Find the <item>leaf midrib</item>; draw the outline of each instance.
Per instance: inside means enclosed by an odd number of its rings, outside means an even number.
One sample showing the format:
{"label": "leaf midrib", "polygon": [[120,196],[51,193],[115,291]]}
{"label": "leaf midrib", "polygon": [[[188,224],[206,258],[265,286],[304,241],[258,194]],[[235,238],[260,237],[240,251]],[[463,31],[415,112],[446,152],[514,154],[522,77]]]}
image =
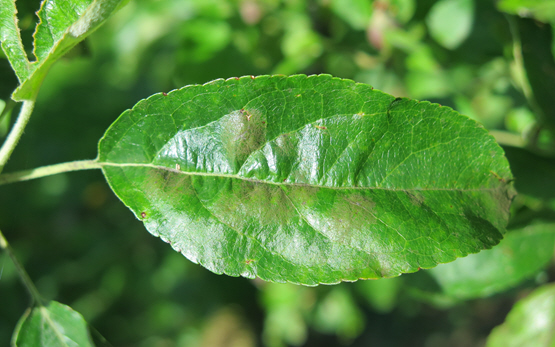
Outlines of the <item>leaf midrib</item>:
{"label": "leaf midrib", "polygon": [[106,166],[115,167],[142,167],[165,171],[180,174],[195,176],[209,177],[230,178],[256,183],[269,184],[281,187],[285,186],[298,187],[319,188],[323,188],[335,190],[381,190],[407,192],[416,191],[457,191],[461,192],[472,191],[494,191],[500,188],[415,188],[398,188],[376,187],[362,187],[358,186],[350,187],[338,187],[305,183],[278,182],[274,182],[251,178],[240,176],[235,174],[200,172],[186,171],[145,163],[125,163],[103,162],[97,162],[102,168]]}

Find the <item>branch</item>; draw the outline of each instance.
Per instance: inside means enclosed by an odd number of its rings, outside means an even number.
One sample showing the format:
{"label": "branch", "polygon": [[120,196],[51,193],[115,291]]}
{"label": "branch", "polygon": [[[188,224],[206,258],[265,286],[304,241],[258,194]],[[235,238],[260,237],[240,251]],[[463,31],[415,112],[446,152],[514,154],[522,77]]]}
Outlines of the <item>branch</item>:
{"label": "branch", "polygon": [[0,230],[0,249],[4,251],[8,254],[12,261],[20,278],[34,301],[38,305],[44,305],[44,301],[34,284],[27,273],[23,266],[16,257],[7,241]]}
{"label": "branch", "polygon": [[35,100],[24,100],[17,120],[9,134],[6,140],[0,149],[0,174],[20,139],[29,120],[33,110],[35,104]]}

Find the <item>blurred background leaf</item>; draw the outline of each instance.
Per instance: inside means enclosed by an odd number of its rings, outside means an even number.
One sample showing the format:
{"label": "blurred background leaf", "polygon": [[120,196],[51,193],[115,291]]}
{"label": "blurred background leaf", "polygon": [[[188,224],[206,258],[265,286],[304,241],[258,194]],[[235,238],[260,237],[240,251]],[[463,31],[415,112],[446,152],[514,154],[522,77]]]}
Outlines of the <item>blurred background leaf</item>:
{"label": "blurred background leaf", "polygon": [[533,17],[544,22],[555,21],[555,5],[552,1],[538,0],[500,0],[497,5],[499,9],[508,13],[518,15],[522,17]]}
{"label": "blurred background leaf", "polygon": [[429,270],[431,274],[441,286],[445,294],[461,299],[467,299],[487,296],[507,289],[536,274],[552,260],[555,243],[555,225],[551,224],[528,225],[525,229],[509,231],[504,240],[497,246],[490,250],[483,251],[477,254],[471,255],[449,264],[443,264]]}
{"label": "blurred background leaf", "polygon": [[506,321],[501,325],[495,328],[487,341],[487,347],[505,346],[510,347],[515,346],[552,346],[555,342],[555,337],[553,333],[555,318],[555,286],[553,284],[542,286],[517,303],[507,317]]}
{"label": "blurred background leaf", "polygon": [[473,0],[440,0],[433,5],[426,19],[430,34],[436,41],[446,48],[453,49],[459,46],[468,36],[472,27],[474,11]]}

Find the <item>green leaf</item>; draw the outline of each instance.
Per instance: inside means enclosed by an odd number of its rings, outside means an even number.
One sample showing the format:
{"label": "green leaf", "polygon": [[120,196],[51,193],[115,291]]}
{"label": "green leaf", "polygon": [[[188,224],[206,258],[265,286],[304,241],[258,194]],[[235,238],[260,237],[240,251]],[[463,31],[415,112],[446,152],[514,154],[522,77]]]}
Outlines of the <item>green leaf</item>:
{"label": "green leaf", "polygon": [[330,334],[335,334],[344,339],[352,339],[360,335],[364,328],[364,317],[356,303],[351,293],[343,286],[337,286],[332,288],[323,300],[317,306],[314,313],[314,325],[317,330]]}
{"label": "green leaf", "polygon": [[555,2],[546,0],[500,0],[497,4],[499,10],[524,17],[533,17],[544,22],[555,21]]}
{"label": "green leaf", "polygon": [[99,142],[99,159],[111,188],[145,225],[152,234],[160,237],[192,261],[201,264],[213,272],[279,282],[291,282],[311,285],[369,278],[390,277],[443,263],[497,244],[505,231],[512,195],[512,176],[502,150],[482,126],[449,108],[425,102],[396,98],[365,85],[324,75],[314,76],[295,75],[234,78],[186,87],[167,94],[155,94],[122,114]]}
{"label": "green leaf", "polygon": [[461,299],[466,299],[487,296],[511,287],[532,276],[542,269],[552,259],[555,245],[555,224],[540,224],[528,226],[522,229],[509,232],[497,247],[472,255],[449,264],[443,264],[429,271],[441,286],[446,294]]}
{"label": "green leaf", "polygon": [[553,333],[555,329],[555,284],[551,284],[540,287],[524,299],[518,302],[509,313],[504,323],[494,329],[488,338],[486,347],[509,347],[532,346],[555,346],[555,336]]}
{"label": "green leaf", "polygon": [[339,17],[348,23],[354,30],[363,30],[368,27],[372,13],[372,2],[364,0],[331,0],[331,10]]}
{"label": "green leaf", "polygon": [[526,71],[526,76],[530,85],[533,95],[531,96],[534,100],[537,106],[536,110],[539,114],[539,121],[543,124],[548,126],[553,131],[555,131],[555,109],[553,106],[553,100],[555,97],[555,78],[545,76],[555,76],[555,61],[551,49],[551,45],[553,41],[553,36],[551,28],[547,25],[543,25],[531,19],[525,18],[518,18],[516,21],[521,41],[521,49],[523,64]]}
{"label": "green leaf", "polygon": [[374,310],[380,313],[390,313],[395,308],[400,291],[403,286],[403,277],[393,277],[395,278],[384,279],[377,281],[365,281],[357,282],[356,288],[360,295],[365,298],[372,308]]}
{"label": "green leaf", "polygon": [[431,9],[426,19],[430,34],[435,40],[443,46],[449,49],[455,49],[465,40],[471,31],[474,15],[474,9],[473,0],[439,0]]}
{"label": "green leaf", "polygon": [[20,320],[14,332],[12,343],[14,347],[44,347],[48,346],[57,347],[81,347],[94,346],[88,332],[87,324],[81,315],[70,307],[55,301],[50,301],[47,306],[38,306],[27,311]]}
{"label": "green leaf", "polygon": [[22,45],[17,24],[15,0],[0,0],[2,11],[0,15],[0,38],[3,49],[19,79],[20,85],[11,97],[17,101],[28,99],[34,99],[43,80],[52,64],[95,30],[115,11],[128,0],[46,0],[42,2],[41,7],[37,14],[40,20],[34,35],[34,54],[37,60],[29,63]]}
{"label": "green leaf", "polygon": [[18,27],[17,12],[15,4],[15,0],[0,0],[0,41],[2,49],[9,60],[17,76],[21,79],[26,79],[30,72],[30,65],[23,47]]}
{"label": "green leaf", "polygon": [[307,321],[306,317],[311,316],[311,311],[315,303],[314,299],[316,295],[313,288],[302,287],[289,284],[283,284],[269,283],[261,288],[261,295],[262,301],[266,314],[264,325],[263,339],[266,346],[281,346],[285,345],[300,346],[306,343],[308,332]]}

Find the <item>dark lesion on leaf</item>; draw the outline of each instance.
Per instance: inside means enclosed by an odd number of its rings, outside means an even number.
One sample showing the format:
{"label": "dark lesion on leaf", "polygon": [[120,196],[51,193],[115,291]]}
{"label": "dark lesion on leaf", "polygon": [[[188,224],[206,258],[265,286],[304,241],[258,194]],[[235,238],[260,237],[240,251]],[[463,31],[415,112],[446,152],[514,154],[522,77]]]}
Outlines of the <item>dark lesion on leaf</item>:
{"label": "dark lesion on leaf", "polygon": [[400,103],[404,100],[404,99],[400,97],[396,97],[389,105],[386,112],[388,119],[389,119],[391,115],[390,114],[391,110]]}
{"label": "dark lesion on leaf", "polygon": [[147,217],[147,213],[143,211],[143,212],[140,213],[141,218],[144,219]]}
{"label": "dark lesion on leaf", "polygon": [[508,180],[502,177],[497,173],[491,170],[490,169],[490,173],[499,181],[503,183],[508,183],[512,181],[513,180]]}
{"label": "dark lesion on leaf", "polygon": [[409,198],[411,203],[416,206],[421,206],[425,201],[425,197],[421,194],[418,192],[414,192],[406,191],[405,193]]}
{"label": "dark lesion on leaf", "polygon": [[482,242],[484,247],[488,249],[497,244],[503,237],[502,233],[490,221],[479,215],[470,209],[466,208],[464,212],[464,216],[468,222],[471,226],[472,237],[477,239]]}

